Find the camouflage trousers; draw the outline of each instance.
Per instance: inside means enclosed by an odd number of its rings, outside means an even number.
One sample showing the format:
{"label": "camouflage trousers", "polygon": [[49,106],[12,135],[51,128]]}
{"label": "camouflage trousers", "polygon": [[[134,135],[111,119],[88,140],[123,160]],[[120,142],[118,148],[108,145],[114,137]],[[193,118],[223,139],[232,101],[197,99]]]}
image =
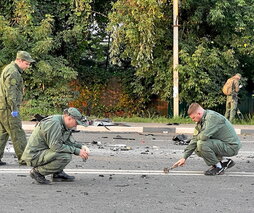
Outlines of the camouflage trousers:
{"label": "camouflage trousers", "polygon": [[40,174],[45,175],[53,174],[59,172],[61,172],[71,160],[72,158],[72,154],[68,153],[61,153],[55,152],[49,149],[41,151],[36,155],[37,156],[26,164],[29,166],[36,167]]}
{"label": "camouflage trousers", "polygon": [[230,95],[232,96],[227,96],[226,107],[225,117],[231,122],[234,120],[236,114],[238,101],[238,97],[236,96],[234,96]]}
{"label": "camouflage trousers", "polygon": [[1,109],[0,112],[0,159],[2,159],[4,152],[6,144],[9,138],[9,135],[12,141],[14,149],[20,163],[21,163],[21,157],[25,148],[27,143],[25,131],[22,128],[22,122],[20,116],[16,117],[12,117],[10,109]]}
{"label": "camouflage trousers", "polygon": [[197,141],[197,147],[195,151],[195,152],[198,156],[203,158],[205,162],[208,166],[216,165],[219,161],[221,161],[223,157],[229,157],[237,155],[239,150],[241,147],[240,141],[239,144],[231,145],[225,142],[215,139],[209,139],[205,141],[198,140],[200,141]]}

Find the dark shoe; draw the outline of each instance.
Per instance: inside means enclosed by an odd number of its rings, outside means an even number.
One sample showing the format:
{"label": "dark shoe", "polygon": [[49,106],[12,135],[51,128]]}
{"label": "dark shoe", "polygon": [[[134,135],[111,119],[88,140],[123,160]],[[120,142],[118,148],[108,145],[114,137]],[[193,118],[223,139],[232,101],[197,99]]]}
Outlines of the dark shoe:
{"label": "dark shoe", "polygon": [[63,171],[53,174],[52,179],[53,182],[60,182],[64,181],[67,182],[71,182],[75,180],[75,177],[73,176],[71,176],[67,174]]}
{"label": "dark shoe", "polygon": [[6,162],[4,162],[0,160],[0,166],[6,165]]}
{"label": "dark shoe", "polygon": [[234,166],[235,164],[235,162],[233,160],[229,159],[225,162],[221,162],[221,164],[224,169],[225,170]]}
{"label": "dark shoe", "polygon": [[221,168],[217,168],[219,167],[212,166],[211,168],[204,172],[204,174],[208,176],[223,175],[224,173],[224,168],[223,167]]}
{"label": "dark shoe", "polygon": [[34,167],[30,172],[31,179],[32,178],[34,179],[38,182],[36,183],[43,184],[48,184],[51,182],[44,177],[46,176],[41,175]]}
{"label": "dark shoe", "polygon": [[27,165],[25,161],[21,160],[19,162],[19,166],[26,166]]}

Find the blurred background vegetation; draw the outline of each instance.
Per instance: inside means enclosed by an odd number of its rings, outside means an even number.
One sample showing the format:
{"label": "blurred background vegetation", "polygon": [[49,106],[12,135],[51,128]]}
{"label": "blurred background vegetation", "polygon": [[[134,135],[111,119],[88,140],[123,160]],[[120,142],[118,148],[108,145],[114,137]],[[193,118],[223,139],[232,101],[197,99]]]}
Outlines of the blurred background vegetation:
{"label": "blurred background vegetation", "polygon": [[[172,1],[168,0],[7,0],[1,0],[0,9],[0,65],[1,69],[13,60],[18,50],[26,50],[37,60],[24,75],[25,85],[25,94],[22,112],[25,118],[37,113],[46,115],[56,113],[69,106],[74,106],[80,109],[84,114],[102,117],[141,117],[156,118],[161,114],[169,118],[172,110],[172,87],[173,83],[172,68],[172,18]],[[252,0],[227,0],[223,1],[215,0],[180,0],[179,17],[180,29],[179,34],[180,56],[179,77],[179,88],[182,113],[181,117],[187,117],[184,113],[186,106],[192,102],[198,102],[206,108],[210,108],[224,113],[225,97],[222,93],[221,88],[227,79],[236,73],[242,73],[244,88],[240,92],[240,106],[244,107],[247,120],[252,119],[253,110],[254,70],[254,6]],[[164,110],[159,110],[162,105]]]}

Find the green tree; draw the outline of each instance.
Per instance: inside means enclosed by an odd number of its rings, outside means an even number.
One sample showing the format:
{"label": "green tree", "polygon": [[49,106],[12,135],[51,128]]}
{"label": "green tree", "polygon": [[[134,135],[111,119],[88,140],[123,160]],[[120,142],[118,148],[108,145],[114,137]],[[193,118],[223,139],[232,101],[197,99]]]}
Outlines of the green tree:
{"label": "green tree", "polygon": [[124,62],[129,61],[136,70],[133,82],[134,93],[136,94],[139,99],[146,103],[149,101],[152,94],[159,94],[165,98],[169,97],[171,90],[169,82],[172,76],[170,70],[171,41],[172,37],[166,29],[172,24],[165,10],[170,9],[165,1],[146,0],[142,1],[128,0],[130,1],[119,0],[114,4],[112,13],[109,15],[110,21],[108,27],[108,31],[111,32],[112,41],[111,48],[111,58],[113,63],[121,66]]}
{"label": "green tree", "polygon": [[[38,107],[43,111],[52,107],[60,109],[79,98],[89,103],[85,111],[92,109],[92,113],[101,111],[105,108],[99,102],[99,88],[105,88],[108,80],[116,76],[125,76],[123,82],[131,81],[133,79],[128,77],[127,69],[110,66],[109,61],[109,46],[110,38],[105,30],[108,20],[107,14],[111,8],[111,0],[60,0],[56,1],[44,0],[16,0],[12,1],[5,1],[0,7],[1,22],[0,23],[0,44],[1,48],[0,53],[1,67],[8,63],[10,59],[14,58],[17,51],[21,49],[26,50],[32,54],[36,61],[32,67],[26,74],[25,78],[26,90],[26,107]],[[82,94],[82,88],[88,88],[87,94]],[[79,86],[79,91],[74,89]],[[93,94],[95,90],[98,94]],[[78,85],[73,86],[74,82]],[[128,83],[126,84],[129,90]]]}
{"label": "green tree", "polygon": [[75,69],[75,65],[82,56],[82,42],[84,41],[87,30],[90,6],[90,0],[43,1],[15,0],[6,2],[1,6],[0,27],[0,44],[1,48],[0,52],[1,66],[7,64],[10,59],[14,59],[15,55],[18,50],[27,50],[36,60],[36,61],[25,77],[26,93],[26,99],[33,102],[32,106],[36,105],[41,108],[52,107],[62,108],[67,106],[68,102],[74,97],[74,93],[70,89],[69,84],[71,80],[76,79],[78,73]]}
{"label": "green tree", "polygon": [[[227,78],[238,72],[249,78],[253,78],[253,68],[245,64],[253,64],[253,32],[254,26],[253,13],[254,7],[251,0],[235,0],[217,1],[202,0],[200,1],[191,0],[189,1],[181,1],[179,18],[180,28],[180,64],[179,68],[180,80],[180,100],[188,103],[196,101],[202,104],[206,107],[215,107],[225,102],[225,99],[221,91],[222,86]],[[133,84],[136,94],[146,102],[150,99],[153,94],[158,95],[166,101],[172,98],[172,3],[168,1],[146,0],[118,0],[113,6],[112,13],[109,15],[110,21],[108,28],[112,38],[111,53],[112,63],[120,65],[124,61],[131,61],[131,65],[136,68],[135,77]]]}

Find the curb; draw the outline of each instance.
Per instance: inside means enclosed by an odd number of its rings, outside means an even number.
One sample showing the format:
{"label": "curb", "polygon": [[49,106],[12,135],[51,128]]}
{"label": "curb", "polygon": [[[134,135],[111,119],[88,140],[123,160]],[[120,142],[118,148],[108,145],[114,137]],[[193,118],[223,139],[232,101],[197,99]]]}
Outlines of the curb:
{"label": "curb", "polygon": [[[77,126],[77,130],[79,130],[85,132],[103,132],[108,133],[113,132],[111,133],[121,132],[130,133],[134,132],[139,133],[162,133],[166,134],[170,133],[181,134],[192,134],[194,131],[194,127],[136,127],[116,126],[107,126],[107,128],[106,128],[102,126],[90,126],[86,127],[82,126]],[[248,129],[242,128],[244,129],[239,128],[235,128],[236,133],[239,135],[254,135],[254,128],[252,129]],[[35,128],[35,124],[23,124],[23,129],[27,131],[31,131]]]}

